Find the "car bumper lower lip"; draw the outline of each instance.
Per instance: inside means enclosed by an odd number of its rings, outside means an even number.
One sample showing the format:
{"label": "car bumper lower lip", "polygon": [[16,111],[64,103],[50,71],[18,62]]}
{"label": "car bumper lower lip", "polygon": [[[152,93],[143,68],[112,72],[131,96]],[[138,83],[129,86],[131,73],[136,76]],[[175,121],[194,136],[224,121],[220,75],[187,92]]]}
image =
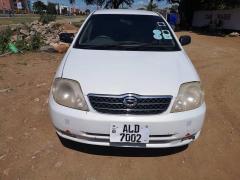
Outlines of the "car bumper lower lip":
{"label": "car bumper lower lip", "polygon": [[89,144],[94,145],[106,146],[125,147],[145,148],[163,148],[176,147],[186,145],[192,142],[199,137],[200,133],[200,131],[194,134],[187,137],[182,138],[168,139],[160,140],[162,139],[156,140],[150,140],[149,143],[145,144],[124,143],[113,143],[109,142],[109,136],[107,137],[90,137],[86,135],[88,134],[82,133],[80,134],[82,135],[77,135],[66,132],[59,130],[57,130],[57,134],[62,138],[81,143]]}
{"label": "car bumper lower lip", "polygon": [[[50,114],[54,125],[57,130],[58,135],[64,138],[77,142],[95,145],[108,146],[135,147],[158,148],[176,147],[188,144],[197,139],[200,133],[204,120],[206,108],[205,104],[198,108],[193,110],[184,112],[176,113],[167,113],[156,115],[142,115],[130,116],[103,114],[95,112],[87,112],[73,109],[62,106],[58,104],[50,96],[49,102]],[[110,139],[109,135],[110,129],[110,124],[113,122],[134,123],[143,124],[147,124],[150,130],[150,142],[141,146],[133,144],[110,143]]]}

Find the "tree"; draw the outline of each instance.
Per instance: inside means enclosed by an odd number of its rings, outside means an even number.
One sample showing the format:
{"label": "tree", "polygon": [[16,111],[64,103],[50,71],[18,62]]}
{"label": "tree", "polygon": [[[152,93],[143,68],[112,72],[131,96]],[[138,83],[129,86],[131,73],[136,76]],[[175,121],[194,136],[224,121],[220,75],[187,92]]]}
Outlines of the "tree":
{"label": "tree", "polygon": [[90,9],[86,9],[85,12],[86,15],[89,15],[91,13]]}
{"label": "tree", "polygon": [[46,8],[48,14],[57,14],[56,5],[55,3],[51,3],[49,2]]}
{"label": "tree", "polygon": [[45,10],[46,12],[46,5],[41,1],[37,1],[33,3],[33,9],[36,13],[40,14],[44,13]]}
{"label": "tree", "polygon": [[118,9],[121,6],[126,5],[130,7],[131,7],[132,3],[133,5],[134,0],[83,0],[85,1],[87,5],[92,5],[94,4],[101,7],[104,6],[106,8]]}
{"label": "tree", "polygon": [[[151,11],[153,11],[158,7],[156,3],[152,2],[155,0],[150,0],[147,6],[145,6],[145,9]],[[174,4],[176,6],[177,5],[178,6],[180,2],[180,0],[166,0],[169,4]],[[164,1],[166,1],[164,0],[156,0],[157,2]]]}
{"label": "tree", "polygon": [[146,6],[145,5],[143,9],[150,11],[153,11],[157,9],[158,7],[159,6],[155,3],[152,2],[154,1],[149,1],[149,2]]}

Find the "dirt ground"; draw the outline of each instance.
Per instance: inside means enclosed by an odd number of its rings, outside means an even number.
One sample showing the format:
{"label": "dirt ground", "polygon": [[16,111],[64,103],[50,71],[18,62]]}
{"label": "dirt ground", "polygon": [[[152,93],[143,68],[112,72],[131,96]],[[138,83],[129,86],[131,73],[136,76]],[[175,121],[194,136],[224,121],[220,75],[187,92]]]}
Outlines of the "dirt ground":
{"label": "dirt ground", "polygon": [[166,180],[181,179],[240,180],[240,174],[240,108],[239,104],[240,100],[240,38],[206,36],[188,32],[182,32],[181,34],[189,34],[193,37],[192,44],[185,47],[199,73],[205,89],[207,108],[207,114],[203,130],[199,139],[187,148],[141,150],[143,149],[130,149],[108,148],[65,142],[65,147],[60,141],[56,134],[49,118],[47,101],[51,83],[54,74],[63,54],[37,53],[28,53],[24,55],[12,55],[0,59],[0,180],[25,179],[72,179],[105,180],[125,179],[138,180],[162,179]]}

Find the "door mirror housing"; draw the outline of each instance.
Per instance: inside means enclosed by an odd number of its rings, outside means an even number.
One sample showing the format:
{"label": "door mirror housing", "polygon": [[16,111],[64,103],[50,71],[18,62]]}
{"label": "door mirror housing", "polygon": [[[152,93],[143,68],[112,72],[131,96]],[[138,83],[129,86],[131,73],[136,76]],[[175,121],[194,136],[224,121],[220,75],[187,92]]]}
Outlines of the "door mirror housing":
{"label": "door mirror housing", "polygon": [[187,35],[183,35],[185,36],[180,36],[179,40],[182,46],[186,45],[191,43],[191,37]]}
{"label": "door mirror housing", "polygon": [[74,34],[72,33],[61,33],[60,35],[59,33],[59,38],[61,42],[67,43],[71,44],[74,38]]}

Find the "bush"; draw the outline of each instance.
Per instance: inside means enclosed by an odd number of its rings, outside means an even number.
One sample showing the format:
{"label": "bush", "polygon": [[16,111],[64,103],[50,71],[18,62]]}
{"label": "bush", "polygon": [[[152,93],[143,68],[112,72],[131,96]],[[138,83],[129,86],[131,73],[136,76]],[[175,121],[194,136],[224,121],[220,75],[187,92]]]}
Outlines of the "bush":
{"label": "bush", "polygon": [[15,45],[17,48],[18,49],[21,51],[24,50],[29,50],[29,46],[26,40],[24,39],[20,39],[18,38],[15,43]]}
{"label": "bush", "polygon": [[40,17],[39,21],[43,23],[43,24],[47,24],[52,21],[55,21],[56,19],[56,15],[48,14],[42,14]]}
{"label": "bush", "polygon": [[[40,33],[36,33],[35,35],[29,36],[31,37],[27,40],[26,36],[21,35],[19,31],[21,30],[19,29],[15,30],[17,31],[12,31],[10,28],[7,29],[0,32],[0,54],[4,54],[9,52],[11,53],[15,53],[20,52],[24,50],[29,51],[38,49],[44,44],[43,39]],[[12,49],[16,49],[16,52],[14,50]],[[13,40],[14,39],[16,40]]]}
{"label": "bush", "polygon": [[30,51],[39,49],[44,43],[43,42],[42,37],[40,33],[36,33],[36,34],[31,36],[31,38],[27,41],[26,42],[26,38],[22,38],[21,36],[18,36],[16,42],[14,44],[18,50],[19,49],[21,51],[23,50]]}
{"label": "bush", "polygon": [[8,48],[8,44],[10,43],[11,39],[11,37],[13,33],[10,28],[6,28],[8,29],[2,31],[1,33],[0,31],[0,54],[2,54],[6,52],[7,52]]}
{"label": "bush", "polygon": [[40,48],[43,44],[42,37],[40,33],[36,33],[36,34],[32,36],[30,42],[29,46],[29,50],[36,50]]}

